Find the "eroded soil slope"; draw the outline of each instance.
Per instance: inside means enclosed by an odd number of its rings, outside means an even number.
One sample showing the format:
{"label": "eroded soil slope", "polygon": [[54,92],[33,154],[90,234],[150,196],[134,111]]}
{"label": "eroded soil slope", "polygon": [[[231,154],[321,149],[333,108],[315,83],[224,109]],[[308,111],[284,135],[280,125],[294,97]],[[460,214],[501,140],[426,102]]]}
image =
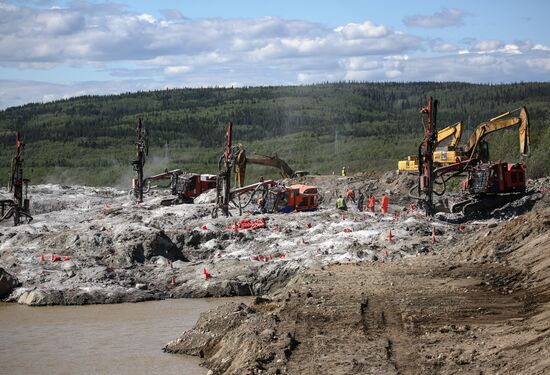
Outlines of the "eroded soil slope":
{"label": "eroded soil slope", "polygon": [[550,207],[550,199],[546,195],[530,213],[496,225],[482,227],[435,255],[406,258],[402,261],[330,265],[310,270],[297,276],[283,289],[263,298],[258,297],[251,306],[229,305],[202,316],[195,328],[167,345],[166,350],[175,353],[187,353],[204,357],[206,366],[216,374],[480,374],[544,374],[550,372]]}

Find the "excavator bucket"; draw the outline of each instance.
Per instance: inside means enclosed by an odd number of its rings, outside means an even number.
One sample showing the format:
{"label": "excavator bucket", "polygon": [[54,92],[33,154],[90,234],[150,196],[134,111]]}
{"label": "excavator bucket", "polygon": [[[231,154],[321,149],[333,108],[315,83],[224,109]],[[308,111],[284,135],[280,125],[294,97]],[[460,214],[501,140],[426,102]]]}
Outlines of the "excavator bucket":
{"label": "excavator bucket", "polygon": [[519,133],[520,153],[523,155],[527,155],[529,152],[530,139],[530,135],[529,118],[527,110],[523,105],[520,110],[520,114],[519,116],[521,120],[521,124],[519,129]]}

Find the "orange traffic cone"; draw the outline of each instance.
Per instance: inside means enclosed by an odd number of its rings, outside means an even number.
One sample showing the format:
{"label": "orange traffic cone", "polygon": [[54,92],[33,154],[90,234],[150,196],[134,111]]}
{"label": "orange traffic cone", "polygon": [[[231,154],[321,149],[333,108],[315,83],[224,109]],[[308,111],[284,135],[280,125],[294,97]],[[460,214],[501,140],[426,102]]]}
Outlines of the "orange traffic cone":
{"label": "orange traffic cone", "polygon": [[44,255],[41,255],[40,258],[40,263],[44,263],[45,262],[45,258]]}
{"label": "orange traffic cone", "polygon": [[388,242],[392,243],[391,242],[393,241],[393,237],[392,232],[390,227],[388,235]]}
{"label": "orange traffic cone", "polygon": [[432,244],[436,243],[437,242],[435,232],[435,227],[432,226]]}
{"label": "orange traffic cone", "polygon": [[175,280],[175,276],[172,276],[171,279],[171,285],[175,285],[176,284]]}

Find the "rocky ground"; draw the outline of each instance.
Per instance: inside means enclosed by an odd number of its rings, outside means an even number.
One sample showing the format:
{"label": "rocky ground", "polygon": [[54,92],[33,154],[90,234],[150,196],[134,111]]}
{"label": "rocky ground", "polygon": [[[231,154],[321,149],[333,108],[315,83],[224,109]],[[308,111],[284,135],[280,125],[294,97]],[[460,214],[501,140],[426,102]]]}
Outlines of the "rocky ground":
{"label": "rocky ground", "polygon": [[[168,194],[160,190],[148,195],[142,205],[133,204],[126,192],[113,189],[50,185],[32,186],[31,193],[34,222],[13,228],[6,223],[0,224],[0,263],[5,299],[31,305],[108,303],[182,297],[249,295],[258,296],[252,305],[229,305],[202,316],[195,329],[185,333],[166,347],[169,352],[200,355],[214,374],[255,374],[460,373],[546,373],[550,368],[548,359],[549,275],[550,178],[530,182],[530,195],[476,220],[446,214],[430,221],[409,203],[407,193],[414,181],[406,176],[391,174],[344,177],[311,175],[300,182],[319,185],[324,203],[317,212],[267,215],[248,214],[226,218],[210,219],[211,203],[165,207],[159,204]],[[382,192],[390,193],[390,214],[359,212],[353,205],[347,213],[334,209],[335,198],[349,188],[375,194],[379,198]],[[265,219],[266,228],[235,230],[234,225],[244,219]]]}
{"label": "rocky ground", "polygon": [[391,247],[387,259],[380,256],[379,261],[344,262],[312,268],[297,275],[283,288],[266,296],[258,297],[251,306],[231,304],[203,315],[193,330],[184,333],[165,348],[167,352],[197,355],[205,359],[205,365],[215,374],[548,374],[550,370],[550,195],[535,204],[533,212],[492,225],[479,225],[464,234],[452,234],[449,227],[428,254],[415,257],[396,257],[400,250]]}
{"label": "rocky ground", "polygon": [[[418,211],[402,212],[407,197],[392,184],[400,178],[389,173],[382,184],[376,176],[358,176],[346,178],[335,176],[313,176],[302,180],[307,183],[320,185],[324,203],[320,211],[308,213],[238,216],[210,219],[211,204],[182,205],[167,207],[160,205],[161,200],[169,197],[168,192],[160,190],[146,196],[143,204],[137,205],[128,197],[127,192],[109,188],[95,188],[76,186],[42,185],[30,187],[30,196],[34,220],[31,224],[12,227],[10,222],[0,223],[0,266],[17,278],[19,284],[6,299],[32,305],[109,303],[167,298],[245,295],[264,294],[285,284],[298,270],[339,262],[353,262],[381,259],[387,250],[392,252],[391,258],[398,259],[424,251],[429,247],[432,226]],[[360,212],[354,207],[344,214],[333,207],[337,195],[350,187],[379,194],[386,190],[393,193],[391,211],[397,211],[401,215],[397,226],[393,216]],[[234,231],[233,226],[242,219],[266,219],[267,228]],[[449,224],[433,223],[439,236],[460,236]],[[390,228],[396,241],[388,245],[387,238]],[[9,195],[4,189],[0,195],[8,199]],[[473,224],[465,232],[475,229]]]}

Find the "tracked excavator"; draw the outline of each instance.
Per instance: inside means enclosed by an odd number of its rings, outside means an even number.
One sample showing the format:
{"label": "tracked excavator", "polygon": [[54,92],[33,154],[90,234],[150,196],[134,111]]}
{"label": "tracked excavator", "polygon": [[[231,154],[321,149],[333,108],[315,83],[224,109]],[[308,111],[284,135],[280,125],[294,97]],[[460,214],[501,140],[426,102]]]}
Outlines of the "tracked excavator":
{"label": "tracked excavator", "polygon": [[[218,217],[220,211],[226,217],[231,217],[230,206],[238,208],[241,215],[244,209],[251,204],[256,205],[259,210],[264,213],[287,213],[297,211],[309,211],[317,209],[319,202],[317,187],[298,184],[287,187],[272,180],[261,181],[247,186],[243,186],[247,162],[279,168],[283,177],[292,177],[296,175],[287,163],[277,157],[264,156],[248,158],[242,145],[232,146],[232,129],[233,125],[230,120],[227,125],[226,139],[224,151],[218,162],[218,174],[216,178],[216,203],[211,214],[213,218]],[[231,174],[235,169],[237,188],[231,188]]]}
{"label": "tracked excavator", "polygon": [[[429,216],[433,215],[435,211],[433,199],[434,194],[440,196],[445,193],[447,182],[452,178],[466,173],[467,177],[463,186],[467,193],[466,198],[450,207],[451,212],[461,212],[467,216],[496,208],[519,198],[525,193],[526,185],[525,165],[521,163],[494,162],[488,161],[488,148],[484,138],[488,134],[500,130],[519,125],[520,152],[523,156],[528,154],[530,141],[528,113],[525,107],[499,115],[479,125],[464,149],[460,151],[462,160],[445,166],[435,167],[434,162],[435,146],[437,138],[436,116],[437,112],[437,100],[432,105],[432,98],[429,98],[429,103],[427,107],[422,108],[422,112],[428,114],[428,125],[423,142],[419,145],[419,183],[410,190],[417,189],[416,197],[410,193],[411,197],[419,200]],[[442,190],[434,191],[434,184],[442,185]]]}
{"label": "tracked excavator", "polygon": [[277,155],[271,156],[255,153],[248,155],[242,144],[238,144],[236,152],[236,157],[234,165],[235,179],[238,187],[243,187],[245,182],[247,164],[251,164],[267,166],[279,169],[282,178],[293,178],[306,175],[309,173],[305,171],[294,171],[284,160],[280,159]]}
{"label": "tracked excavator", "polygon": [[[455,163],[456,161],[460,161],[461,152],[457,150],[458,144],[461,138],[463,130],[463,122],[458,122],[437,132],[437,139],[435,145],[436,149],[434,152],[434,163],[437,165],[443,165]],[[417,173],[419,167],[418,156],[408,156],[406,160],[398,161],[398,171],[414,172]],[[441,147],[436,147],[441,143],[450,138],[451,138],[450,142],[447,146]]]}
{"label": "tracked excavator", "polygon": [[[529,118],[527,109],[523,106],[514,110],[506,112],[478,125],[469,139],[467,144],[458,146],[463,130],[463,123],[459,122],[437,132],[437,139],[434,145],[433,158],[434,167],[441,167],[472,159],[478,159],[482,161],[489,161],[489,145],[484,138],[492,133],[517,126],[519,126],[519,136],[520,154],[525,155],[530,142],[529,123]],[[418,172],[419,166],[418,157],[414,156],[410,156],[405,160],[397,162],[399,171]],[[436,147],[447,138],[452,137],[448,146],[444,147]]]}

